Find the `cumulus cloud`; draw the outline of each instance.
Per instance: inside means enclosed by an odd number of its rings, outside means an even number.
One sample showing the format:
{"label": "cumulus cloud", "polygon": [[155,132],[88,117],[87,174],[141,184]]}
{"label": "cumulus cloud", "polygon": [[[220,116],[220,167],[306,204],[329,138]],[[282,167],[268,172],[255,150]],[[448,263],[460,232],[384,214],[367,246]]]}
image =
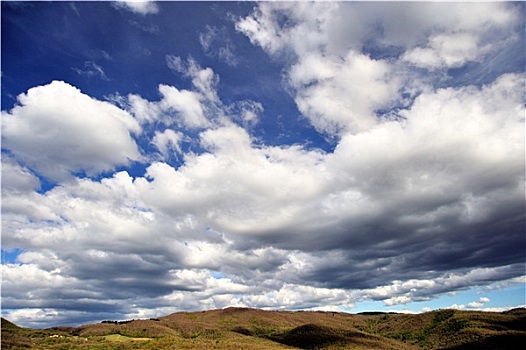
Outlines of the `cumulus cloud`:
{"label": "cumulus cloud", "polygon": [[[168,213],[185,212],[195,213],[209,225],[234,233],[255,235],[259,232],[264,235],[268,235],[270,229],[295,224],[294,217],[305,211],[309,197],[320,190],[321,171],[316,171],[316,165],[320,159],[320,152],[307,152],[297,147],[286,148],[274,147],[260,149],[252,147],[250,137],[246,131],[239,126],[232,125],[205,131],[200,135],[201,146],[208,151],[204,154],[192,156],[188,155],[184,166],[177,171],[166,164],[158,163],[148,168],[147,175],[153,180],[148,184],[147,198],[153,205],[160,204],[160,208]],[[181,186],[166,188],[165,184],[179,182]]]}
{"label": "cumulus cloud", "polygon": [[[298,4],[270,2],[258,5],[252,14],[239,20],[236,24],[237,29],[248,36],[252,43],[260,46],[273,56],[289,49],[298,56],[314,51],[325,51],[328,55],[346,53],[350,50],[359,50],[372,40],[383,46],[399,46],[407,50],[425,43],[428,38],[440,33],[469,33],[486,39],[489,33],[503,35],[500,30],[509,28],[520,23],[520,16],[514,5],[498,3],[485,3],[475,9],[467,3],[459,3],[448,6],[438,3],[424,3],[418,4],[396,3],[377,4],[360,2],[356,3],[304,3]],[[468,19],[466,13],[472,14]]]}
{"label": "cumulus cloud", "polygon": [[459,67],[470,61],[475,61],[485,50],[490,48],[478,47],[477,39],[473,34],[461,33],[456,33],[449,35],[440,34],[429,38],[429,42],[427,47],[423,48],[418,47],[409,51],[404,54],[404,59],[413,64],[419,67],[428,68],[444,68]]}
{"label": "cumulus cloud", "polygon": [[128,109],[135,117],[138,121],[142,124],[152,123],[157,121],[161,115],[162,111],[161,106],[155,103],[144,99],[140,96],[135,94],[131,94],[126,98],[120,97],[120,101],[128,105]]}
{"label": "cumulus cloud", "polygon": [[339,10],[337,4],[329,3],[299,3],[293,4],[280,2],[261,4],[255,9],[253,14],[236,22],[236,28],[247,36],[253,44],[258,45],[272,55],[279,55],[284,51],[291,51],[298,55],[322,48],[327,40],[326,33],[327,25],[333,15]]}
{"label": "cumulus cloud", "polygon": [[180,90],[172,86],[160,85],[159,90],[162,96],[162,100],[160,105],[163,110],[173,110],[181,114],[184,125],[188,127],[205,127],[208,123],[205,117],[204,111],[197,95],[193,92],[186,90]]}
{"label": "cumulus cloud", "polygon": [[296,64],[292,67],[289,73],[289,83],[296,93],[295,99],[299,110],[310,119],[311,123],[320,131],[334,136],[345,132],[357,132],[370,129],[376,122],[374,111],[379,108],[384,107],[395,97],[399,86],[397,79],[390,71],[388,63],[372,59],[368,56],[351,51],[347,56],[332,59],[318,53],[305,56]]}
{"label": "cumulus cloud", "polygon": [[[39,195],[39,209],[56,216],[28,226],[17,227],[3,240],[7,247],[20,247],[45,253],[23,255],[19,258],[46,276],[54,271],[71,283],[100,276],[91,293],[107,287],[113,299],[124,301],[133,290],[156,300],[166,295],[183,300],[205,300],[208,306],[229,305],[240,288],[248,294],[237,301],[238,305],[277,307],[312,307],[321,300],[351,305],[355,299],[383,300],[389,305],[428,299],[437,294],[521,275],[522,250],[515,247],[522,236],[521,226],[523,183],[522,163],[517,163],[524,151],[518,75],[507,75],[487,87],[444,89],[420,96],[405,114],[405,121],[383,123],[368,133],[345,136],[333,153],[305,150],[298,146],[280,147],[256,147],[245,129],[233,124],[201,131],[199,139],[203,154],[186,154],[184,164],[177,169],[166,163],[152,163],[144,177],[132,178],[124,171],[100,182],[86,179]],[[230,276],[232,290],[223,298],[212,296],[214,280],[209,271],[221,271]],[[166,131],[153,137],[159,147],[178,144],[178,133]],[[500,226],[507,231],[509,244],[493,234]],[[313,292],[312,301],[298,301],[294,293],[304,294]],[[106,266],[118,266],[119,276],[114,276]],[[150,282],[146,287],[140,282],[147,274]],[[122,292],[115,292],[110,286],[122,286]],[[453,233],[463,231],[471,240]],[[115,241],[108,250],[108,235]],[[56,253],[54,246],[68,247]],[[409,269],[414,280],[404,277]],[[17,214],[11,208],[6,215]]]}
{"label": "cumulus cloud", "polygon": [[[378,122],[377,111],[389,108],[394,100],[400,101],[424,78],[413,74],[411,66],[434,69],[459,67],[470,61],[482,61],[487,54],[501,48],[499,42],[508,39],[506,29],[512,28],[520,22],[512,6],[496,3],[488,3],[478,7],[471,19],[467,20],[463,14],[470,11],[468,4],[453,4],[453,10],[440,4],[412,4],[388,3],[377,6],[373,3],[301,3],[265,3],[259,5],[253,14],[239,20],[235,27],[247,36],[253,44],[260,46],[273,57],[287,56],[292,62],[287,74],[298,108],[318,130],[333,136],[339,136],[347,132],[358,132],[372,128]],[[380,50],[389,52],[388,48],[394,49],[391,56],[375,58]]]}
{"label": "cumulus cloud", "polygon": [[[389,306],[429,300],[437,296],[477,286],[524,283],[524,73],[508,72],[483,85],[433,84],[426,73],[458,67],[472,61],[484,61],[502,35],[501,28],[511,28],[516,20],[512,5],[492,3],[478,5],[475,15],[465,16],[465,4],[385,4],[386,8],[360,3],[264,3],[260,3],[250,16],[238,20],[237,29],[284,65],[284,81],[306,121],[326,136],[334,138],[334,149],[324,151],[299,145],[267,145],[250,135],[265,110],[261,102],[248,100],[224,104],[219,93],[219,76],[210,68],[202,68],[195,60],[166,55],[167,68],[191,82],[189,89],[159,83],[159,100],[153,102],[135,93],[111,98],[122,107],[95,100],[62,81],[36,87],[19,96],[19,104],[3,115],[3,194],[3,248],[23,248],[16,262],[3,265],[3,304],[12,320],[35,326],[41,321],[85,320],[88,309],[92,320],[152,317],[184,309],[218,308],[231,305],[272,308],[350,308],[364,300],[382,301]],[[145,174],[132,175],[124,170],[102,178],[72,178],[72,173],[98,174],[143,158],[135,140],[140,136],[146,139],[144,148],[154,148],[160,155],[144,160]],[[60,182],[60,186],[40,192],[40,175]],[[483,297],[458,308],[482,308],[490,299]],[[374,47],[398,47],[384,58],[375,53]],[[203,36],[200,43],[206,50],[214,37]],[[405,20],[395,21],[393,13]]]}
{"label": "cumulus cloud", "polygon": [[26,168],[21,166],[12,158],[2,155],[1,179],[2,191],[9,191],[13,190],[19,192],[26,192],[40,189],[40,180]]}
{"label": "cumulus cloud", "polygon": [[489,302],[490,300],[490,299],[486,297],[482,297],[477,301],[476,301],[468,303],[467,307],[470,308],[480,309],[480,308],[484,307],[484,304]]}
{"label": "cumulus cloud", "polygon": [[41,174],[53,180],[63,180],[75,172],[83,171],[90,175],[114,169],[115,166],[127,164],[131,161],[140,159],[140,153],[131,134],[141,133],[141,127],[131,115],[109,103],[95,100],[69,84],[59,81],[55,81],[47,85],[35,87],[18,96],[18,105],[8,112],[2,112],[3,125],[2,136],[3,147],[8,150],[20,160]]}

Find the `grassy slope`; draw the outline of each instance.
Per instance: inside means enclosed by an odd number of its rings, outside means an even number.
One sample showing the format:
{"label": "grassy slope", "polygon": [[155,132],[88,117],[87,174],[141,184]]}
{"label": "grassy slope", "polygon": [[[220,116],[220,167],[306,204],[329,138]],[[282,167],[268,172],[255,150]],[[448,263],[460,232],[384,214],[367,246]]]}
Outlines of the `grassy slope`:
{"label": "grassy slope", "polygon": [[520,349],[526,342],[526,309],[505,313],[496,313],[443,310],[414,315],[392,314],[375,314],[371,315],[322,312],[293,312],[235,308],[202,312],[181,312],[153,320],[137,320],[121,324],[105,323],[87,325],[76,328],[65,327],[43,330],[24,329],[2,319],[2,349],[215,349],[396,349],[448,349],[452,350],[475,349]]}

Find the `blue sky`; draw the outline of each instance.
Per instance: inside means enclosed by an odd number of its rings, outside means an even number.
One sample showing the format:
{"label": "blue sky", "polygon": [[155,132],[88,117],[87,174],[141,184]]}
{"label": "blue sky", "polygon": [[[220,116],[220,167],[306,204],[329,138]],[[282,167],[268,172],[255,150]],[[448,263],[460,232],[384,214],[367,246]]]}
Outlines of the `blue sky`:
{"label": "blue sky", "polygon": [[160,316],[173,312],[239,306],[275,309],[307,309],[420,312],[440,308],[498,311],[525,305],[525,276],[524,2],[467,3],[381,2],[55,2],[2,2],[2,315],[18,324],[35,327]]}

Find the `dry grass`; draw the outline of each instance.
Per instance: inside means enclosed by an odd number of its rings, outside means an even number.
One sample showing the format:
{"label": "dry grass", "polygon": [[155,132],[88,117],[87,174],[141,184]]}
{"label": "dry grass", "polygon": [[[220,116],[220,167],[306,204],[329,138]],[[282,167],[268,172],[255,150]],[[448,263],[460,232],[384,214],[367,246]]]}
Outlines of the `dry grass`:
{"label": "dry grass", "polygon": [[153,320],[136,320],[124,323],[103,323],[87,325],[76,328],[62,327],[44,330],[23,329],[2,318],[2,349],[202,349],[318,349],[365,349],[394,350],[419,349],[448,349],[453,350],[476,349],[521,349],[526,340],[526,310],[522,309],[504,313],[475,312],[443,310],[414,315],[392,314],[353,314],[326,312],[303,312],[271,311],[237,308],[200,312],[181,312]]}

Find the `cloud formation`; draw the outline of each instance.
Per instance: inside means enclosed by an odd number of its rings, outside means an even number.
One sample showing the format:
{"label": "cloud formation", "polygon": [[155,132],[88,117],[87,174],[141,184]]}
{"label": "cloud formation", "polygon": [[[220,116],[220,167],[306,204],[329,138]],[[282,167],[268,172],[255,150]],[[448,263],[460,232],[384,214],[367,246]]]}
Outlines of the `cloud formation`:
{"label": "cloud formation", "polygon": [[54,81],[47,85],[35,87],[18,96],[18,104],[8,112],[2,111],[3,126],[2,135],[2,147],[8,150],[22,162],[47,178],[57,181],[64,180],[76,172],[85,172],[89,177],[105,171],[113,170],[116,166],[128,164],[141,158],[139,150],[132,135],[141,133],[140,124],[128,113],[107,102],[95,100],[67,83],[59,81]]}
{"label": "cloud formation", "polygon": [[[305,121],[335,145],[326,151],[303,144],[269,145],[252,134],[267,106],[252,100],[223,101],[219,76],[213,69],[170,53],[163,57],[168,70],[188,85],[157,83],[158,100],[132,93],[112,96],[112,103],[96,100],[67,83],[57,81],[32,88],[18,97],[18,105],[3,113],[2,221],[3,249],[23,249],[15,262],[2,264],[2,303],[12,320],[27,325],[56,322],[153,317],[178,310],[242,306],[295,309],[316,308],[352,308],[362,301],[382,301],[388,306],[431,300],[438,295],[496,283],[508,285],[524,282],[525,202],[524,73],[516,70],[497,75],[487,84],[463,84],[451,78],[451,69],[490,61],[506,32],[511,46],[519,36],[516,4],[480,3],[465,16],[467,4],[391,3],[379,7],[369,3],[262,3],[249,15],[236,21],[236,29],[283,66],[283,80]],[[215,31],[211,26],[200,37],[202,48],[211,47]],[[483,297],[468,304],[467,308],[482,308],[490,299]],[[131,162],[140,162],[146,170],[140,174],[132,174]],[[40,181],[53,181],[57,185],[43,192]]]}
{"label": "cloud formation", "polygon": [[236,47],[228,37],[226,28],[220,28],[213,26],[207,26],[205,31],[199,34],[199,41],[203,50],[208,56],[217,57],[222,61],[231,66],[235,66],[238,64],[238,60],[234,52]]}
{"label": "cloud formation", "polygon": [[77,67],[72,68],[77,74],[82,75],[89,77],[97,76],[101,79],[106,81],[109,80],[109,79],[101,66],[96,63],[92,61],[86,61],[84,64],[84,69],[81,69]]}
{"label": "cloud formation", "polygon": [[116,8],[120,8],[128,10],[141,15],[156,14],[159,12],[159,8],[154,0],[117,0],[113,3]]}
{"label": "cloud formation", "polygon": [[451,9],[439,4],[417,4],[389,3],[380,5],[372,3],[342,4],[326,3],[261,3],[253,14],[238,21],[235,27],[272,56],[292,57],[292,63],[287,74],[298,108],[319,131],[333,135],[370,129],[378,122],[377,110],[385,110],[414,94],[414,89],[422,90],[425,77],[414,71],[414,67],[425,68],[432,71],[461,66],[468,62],[481,61],[484,57],[501,49],[499,42],[519,39],[509,35],[509,30],[520,23],[516,13],[507,4],[487,3],[478,6],[473,17],[467,20],[464,14],[471,11],[469,4],[453,4]]}

